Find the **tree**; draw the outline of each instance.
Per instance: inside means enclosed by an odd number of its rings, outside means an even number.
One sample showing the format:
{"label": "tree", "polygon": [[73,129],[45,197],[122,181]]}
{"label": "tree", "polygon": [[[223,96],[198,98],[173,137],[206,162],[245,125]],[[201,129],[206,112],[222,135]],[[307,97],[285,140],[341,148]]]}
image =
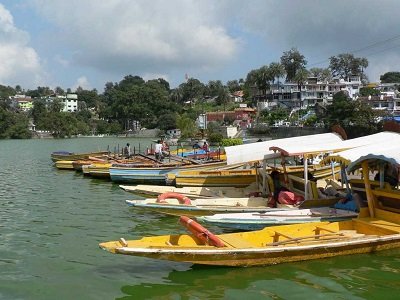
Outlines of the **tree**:
{"label": "tree", "polygon": [[285,69],[283,65],[279,63],[275,62],[271,62],[269,66],[269,71],[272,78],[272,82],[275,83],[275,79],[277,79],[279,85],[279,78],[283,77],[285,74]]}
{"label": "tree", "polygon": [[380,91],[377,90],[371,87],[361,87],[360,90],[360,96],[375,96],[380,95]]}
{"label": "tree", "polygon": [[64,95],[65,93],[63,89],[61,87],[57,86],[54,91],[56,95]]}
{"label": "tree", "polygon": [[193,103],[197,100],[203,97],[205,88],[204,84],[199,81],[198,79],[191,78],[190,77],[186,83],[182,83],[179,87],[182,92],[182,96],[181,100],[185,102],[190,101],[188,102]]}
{"label": "tree", "polygon": [[329,67],[331,71],[333,76],[338,77],[344,79],[348,79],[352,75],[359,76],[363,79],[367,78],[364,73],[364,69],[368,67],[368,60],[365,58],[356,58],[353,54],[345,53],[343,54],[339,54],[338,56],[334,56],[330,57],[330,63]]}
{"label": "tree", "polygon": [[233,93],[234,92],[242,90],[242,84],[237,80],[230,80],[232,81],[227,81],[227,84],[226,84],[228,88],[229,92]]}
{"label": "tree", "polygon": [[78,91],[77,94],[79,102],[85,102],[88,109],[89,108],[97,108],[100,100],[96,89],[91,90],[91,91],[81,89],[83,90]]}
{"label": "tree", "polygon": [[380,79],[381,83],[400,83],[400,72],[388,72],[380,76]]}
{"label": "tree", "polygon": [[181,134],[182,138],[185,138],[194,137],[197,132],[197,127],[194,121],[194,120],[187,116],[187,114],[183,114],[178,116],[176,121],[177,127],[181,130]]}
{"label": "tree", "polygon": [[287,109],[279,107],[275,107],[270,110],[267,109],[262,111],[261,113],[263,120],[269,124],[269,125],[273,125],[277,122],[280,121],[287,120],[289,116],[289,112]]}
{"label": "tree", "polygon": [[309,71],[310,76],[315,77],[316,77],[318,81],[324,82],[328,82],[332,80],[332,76],[331,71],[327,68],[311,68]]}
{"label": "tree", "polygon": [[299,90],[301,93],[301,88],[307,80],[309,75],[309,72],[305,69],[299,69],[295,75],[294,79],[293,79],[298,85]]}
{"label": "tree", "polygon": [[299,69],[305,69],[307,62],[304,57],[296,48],[292,48],[291,50],[284,52],[282,56],[281,57],[281,63],[283,66],[285,70],[286,74],[286,80],[290,82],[294,80],[295,76]]}
{"label": "tree", "polygon": [[339,125],[344,128],[350,137],[355,137],[363,135],[375,133],[380,129],[381,125],[379,121],[383,116],[382,112],[375,110],[364,102],[359,100],[353,101],[347,96],[347,94],[341,91],[334,95],[332,104],[327,107],[324,123],[330,128],[335,125]]}

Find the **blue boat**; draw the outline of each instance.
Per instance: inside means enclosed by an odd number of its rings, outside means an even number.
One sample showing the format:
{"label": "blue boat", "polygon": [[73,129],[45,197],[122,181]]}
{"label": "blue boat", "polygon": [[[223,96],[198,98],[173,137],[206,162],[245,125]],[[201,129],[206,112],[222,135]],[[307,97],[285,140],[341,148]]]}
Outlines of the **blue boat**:
{"label": "blue boat", "polygon": [[213,168],[217,168],[226,165],[226,162],[219,162],[214,162],[199,164],[180,165],[166,166],[142,167],[135,167],[123,166],[119,165],[110,167],[110,177],[113,182],[123,183],[146,184],[157,184],[166,185],[166,178],[167,174],[176,174],[180,171],[185,170],[197,170]]}

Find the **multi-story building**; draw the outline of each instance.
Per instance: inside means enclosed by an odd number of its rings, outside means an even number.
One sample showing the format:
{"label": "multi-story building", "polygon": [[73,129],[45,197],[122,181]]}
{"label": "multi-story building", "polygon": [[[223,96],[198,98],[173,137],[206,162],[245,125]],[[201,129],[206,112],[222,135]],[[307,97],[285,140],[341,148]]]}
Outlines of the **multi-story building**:
{"label": "multi-story building", "polygon": [[55,100],[60,100],[63,105],[62,111],[65,112],[74,112],[78,111],[78,98],[77,94],[71,94],[71,93],[63,96],[61,95],[57,95],[49,96],[45,98],[47,103],[51,103]]}
{"label": "multi-story building", "polygon": [[17,95],[9,97],[11,101],[11,106],[15,108],[16,109],[27,112],[28,111],[30,111],[33,107],[33,102],[31,97],[30,96],[22,95],[18,95],[17,93]]}
{"label": "multi-story building", "polygon": [[313,106],[317,103],[328,105],[332,103],[333,97],[334,94],[340,91],[346,91],[350,98],[355,99],[358,97],[360,89],[362,86],[360,76],[350,76],[347,80],[341,79],[337,79],[327,82],[318,81],[316,77],[309,77],[307,81],[301,84],[293,83],[284,83],[272,84],[269,91],[264,99],[259,99],[262,98],[259,94],[254,97],[259,97],[258,106],[259,109],[269,109],[278,105],[292,109],[299,108],[305,108]]}

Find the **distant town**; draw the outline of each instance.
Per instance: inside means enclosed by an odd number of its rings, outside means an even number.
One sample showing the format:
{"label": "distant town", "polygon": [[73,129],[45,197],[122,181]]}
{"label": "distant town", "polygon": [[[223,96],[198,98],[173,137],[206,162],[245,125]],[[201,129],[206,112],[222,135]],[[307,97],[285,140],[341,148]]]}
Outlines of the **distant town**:
{"label": "distant town", "polygon": [[217,141],[222,138],[239,137],[238,133],[244,130],[248,130],[254,133],[267,133],[271,127],[312,127],[329,128],[334,125],[339,125],[347,130],[356,131],[353,135],[371,134],[380,130],[386,121],[400,122],[400,100],[399,96],[400,72],[389,72],[381,75],[380,82],[370,83],[364,74],[369,62],[364,58],[358,58],[350,54],[342,54],[330,58],[329,68],[306,68],[307,62],[302,54],[296,48],[283,53],[280,63],[274,62],[248,73],[245,79],[232,80],[224,84],[219,80],[202,83],[197,79],[188,77],[178,88],[170,88],[169,83],[162,78],[146,81],[139,76],[126,75],[119,83],[106,82],[103,94],[95,90],[78,89],[65,91],[61,88],[39,87],[35,90],[25,90],[20,87],[0,86],[0,138],[37,138],[52,137],[59,138],[92,135],[128,135],[143,134],[147,130],[151,130],[151,135],[165,135],[176,138],[190,138],[202,135]]}

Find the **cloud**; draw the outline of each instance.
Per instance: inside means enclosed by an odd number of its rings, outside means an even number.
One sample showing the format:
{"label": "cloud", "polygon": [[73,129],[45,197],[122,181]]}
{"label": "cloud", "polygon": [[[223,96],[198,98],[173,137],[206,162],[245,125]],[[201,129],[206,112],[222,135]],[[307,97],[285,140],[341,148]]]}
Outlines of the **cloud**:
{"label": "cloud", "polygon": [[29,40],[29,34],[17,28],[14,24],[13,18],[10,12],[1,4],[0,5],[0,78],[0,84],[14,86],[18,84],[24,87],[29,87],[33,88],[43,82],[45,74],[42,69],[39,56],[33,48],[28,46]]}
{"label": "cloud", "polygon": [[84,76],[80,76],[82,77],[79,77],[73,87],[73,90],[75,90],[79,87],[83,88],[85,90],[91,90],[91,86],[88,79]]}
{"label": "cloud", "polygon": [[70,50],[72,60],[76,65],[87,66],[97,70],[126,74],[167,73],[175,71],[191,69],[206,70],[220,68],[233,61],[240,47],[240,41],[229,34],[224,26],[219,22],[218,9],[213,10],[215,1],[209,0],[200,1],[190,0],[182,0],[170,1],[155,0],[150,2],[142,0],[135,1],[119,0],[101,2],[93,0],[80,1],[74,0],[67,1],[55,0],[34,0],[37,11],[49,21],[57,26]]}
{"label": "cloud", "polygon": [[[238,15],[236,19],[243,30],[263,38],[266,48],[274,53],[273,60],[278,61],[283,52],[295,47],[306,56],[309,65],[323,61],[327,67],[329,57],[343,53],[348,53],[354,51],[354,55],[358,57],[365,57],[370,60],[370,66],[367,70],[371,78],[377,78],[380,73],[387,69],[387,65],[380,65],[380,59],[387,61],[387,57],[398,58],[400,46],[400,33],[398,29],[398,12],[400,8],[400,2],[396,0],[368,1],[358,0],[347,0],[325,1],[307,0],[297,1],[283,0],[277,1],[269,0],[253,0],[245,4],[249,6],[245,13]],[[244,11],[244,1],[232,0],[226,4],[226,11],[233,7],[235,10]],[[392,69],[400,69],[400,60],[391,61]],[[397,36],[398,38],[388,40]],[[324,66],[320,64],[315,66]]]}

